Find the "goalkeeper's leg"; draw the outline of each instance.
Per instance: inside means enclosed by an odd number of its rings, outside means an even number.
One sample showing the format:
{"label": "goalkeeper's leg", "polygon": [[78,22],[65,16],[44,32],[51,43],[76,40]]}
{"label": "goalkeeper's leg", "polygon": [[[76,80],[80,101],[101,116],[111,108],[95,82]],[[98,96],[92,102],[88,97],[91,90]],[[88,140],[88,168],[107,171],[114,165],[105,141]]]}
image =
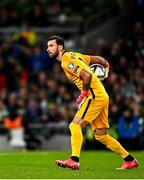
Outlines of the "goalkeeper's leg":
{"label": "goalkeeper's leg", "polygon": [[79,163],[79,159],[81,150],[82,142],[83,142],[82,127],[86,125],[87,123],[87,122],[80,118],[76,117],[75,117],[72,123],[70,123],[69,127],[71,134],[71,146],[72,152],[71,157],[64,161],[60,160],[57,160],[56,163],[58,166],[63,167],[67,167],[73,169],[79,169],[80,164]]}
{"label": "goalkeeper's leg", "polygon": [[134,157],[133,157],[123,148],[119,142],[109,135],[107,133],[107,129],[105,128],[100,128],[102,129],[97,129],[94,131],[96,140],[100,141],[103,144],[109,149],[112,151],[113,151],[118,154],[123,158],[125,162],[123,163],[122,167],[118,168],[119,169],[132,169],[138,166],[138,163]]}
{"label": "goalkeeper's leg", "polygon": [[127,157],[129,154],[120,144],[119,142],[109,135],[107,133],[107,129],[105,128],[100,128],[102,129],[97,129],[94,131],[95,137],[95,139],[99,141],[103,144],[106,145],[107,148],[113,151],[118,154],[123,158]]}

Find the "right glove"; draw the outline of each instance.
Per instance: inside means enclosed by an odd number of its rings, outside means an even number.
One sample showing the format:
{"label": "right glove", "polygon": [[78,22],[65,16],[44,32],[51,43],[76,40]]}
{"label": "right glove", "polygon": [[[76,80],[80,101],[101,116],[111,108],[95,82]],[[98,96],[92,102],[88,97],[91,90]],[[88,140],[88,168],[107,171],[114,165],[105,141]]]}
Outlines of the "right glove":
{"label": "right glove", "polygon": [[83,101],[88,94],[88,91],[84,90],[82,90],[80,95],[79,96],[76,101],[76,108],[79,109]]}

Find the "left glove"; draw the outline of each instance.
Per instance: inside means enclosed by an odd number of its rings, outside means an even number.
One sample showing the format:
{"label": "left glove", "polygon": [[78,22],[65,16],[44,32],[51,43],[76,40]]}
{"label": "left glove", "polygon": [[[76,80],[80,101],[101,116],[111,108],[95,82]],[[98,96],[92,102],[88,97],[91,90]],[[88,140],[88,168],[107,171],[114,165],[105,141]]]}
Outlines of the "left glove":
{"label": "left glove", "polygon": [[105,77],[103,78],[107,78],[109,73],[109,70],[110,66],[108,62],[106,60],[106,62],[103,66],[105,69]]}
{"label": "left glove", "polygon": [[76,101],[76,108],[79,109],[83,101],[88,94],[88,91],[84,90],[82,90],[80,95],[79,96]]}

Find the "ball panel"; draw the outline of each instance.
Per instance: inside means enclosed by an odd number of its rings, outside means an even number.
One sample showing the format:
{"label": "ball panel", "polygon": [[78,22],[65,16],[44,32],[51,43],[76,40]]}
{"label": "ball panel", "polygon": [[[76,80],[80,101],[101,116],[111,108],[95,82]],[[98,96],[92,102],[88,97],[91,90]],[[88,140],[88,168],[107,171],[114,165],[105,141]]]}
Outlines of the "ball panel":
{"label": "ball panel", "polygon": [[100,80],[103,80],[104,79],[106,74],[105,69],[102,65],[98,64],[92,64],[90,67],[92,70],[97,76]]}

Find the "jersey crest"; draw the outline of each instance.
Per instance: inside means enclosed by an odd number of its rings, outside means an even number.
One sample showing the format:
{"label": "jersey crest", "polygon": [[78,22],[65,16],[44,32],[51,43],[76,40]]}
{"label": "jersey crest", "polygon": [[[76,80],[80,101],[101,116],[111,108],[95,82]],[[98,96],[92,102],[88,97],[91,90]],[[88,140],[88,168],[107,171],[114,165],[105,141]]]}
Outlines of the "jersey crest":
{"label": "jersey crest", "polygon": [[67,67],[70,69],[73,69],[74,68],[74,64],[71,62],[70,62]]}

